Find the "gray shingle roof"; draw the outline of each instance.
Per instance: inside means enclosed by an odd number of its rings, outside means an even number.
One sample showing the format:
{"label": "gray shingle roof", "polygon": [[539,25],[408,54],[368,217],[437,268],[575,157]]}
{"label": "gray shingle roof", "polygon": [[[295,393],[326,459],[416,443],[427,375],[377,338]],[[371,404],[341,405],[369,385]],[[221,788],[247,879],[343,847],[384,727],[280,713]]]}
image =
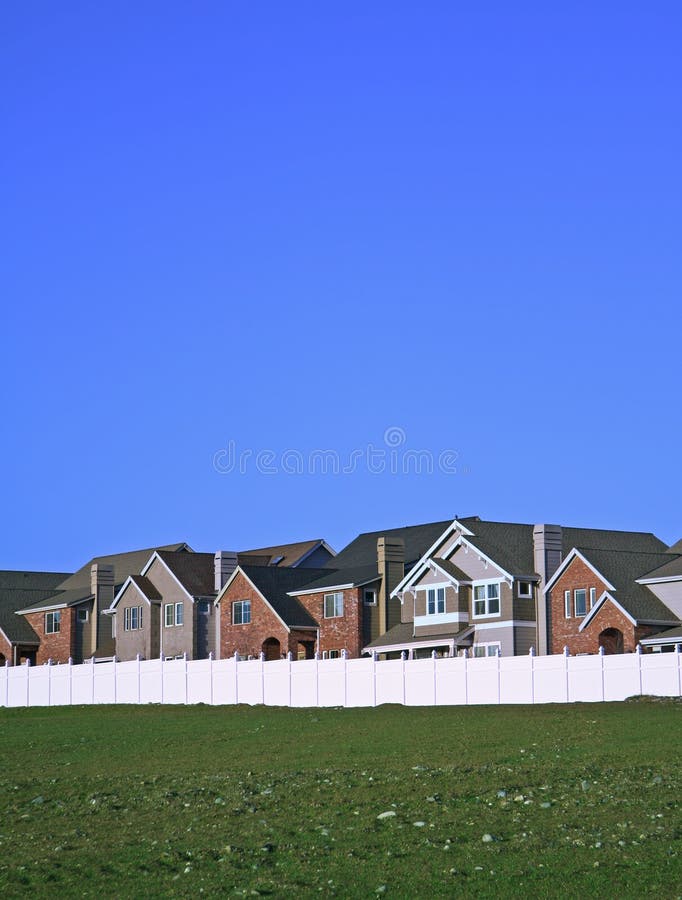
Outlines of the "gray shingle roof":
{"label": "gray shingle roof", "polygon": [[[331,571],[323,570],[326,574],[322,578],[312,579],[300,589],[303,590],[323,590],[327,588],[335,587],[348,584],[354,585],[362,585],[378,579],[378,574],[377,565],[375,564]],[[307,570],[310,572],[315,570]]]}
{"label": "gray shingle roof", "polygon": [[434,556],[433,560],[442,570],[446,572],[459,582],[470,582],[471,580],[470,576],[465,573],[458,567],[449,560],[442,559]]}
{"label": "gray shingle roof", "polygon": [[379,650],[386,647],[414,644],[421,644],[436,645],[440,642],[446,644],[472,628],[467,624],[462,624],[459,629],[439,634],[419,635],[415,637],[413,622],[397,624],[364,647],[370,650],[374,649]]}
{"label": "gray shingle roof", "polygon": [[636,621],[652,621],[673,622],[677,620],[677,616],[645,586],[637,584],[636,580],[643,572],[650,571],[667,558],[667,553],[639,553],[623,551],[597,550],[590,548],[578,548],[582,554],[614,587],[614,598]]}
{"label": "gray shingle roof", "polygon": [[215,595],[214,576],[214,554],[208,553],[176,553],[160,550],[158,555],[191,596],[208,596]]}
{"label": "gray shingle roof", "polygon": [[247,565],[271,565],[275,560],[279,559],[276,565],[282,567],[295,567],[299,564],[318,547],[325,543],[322,539],[310,540],[242,551],[238,553],[239,561]]}
{"label": "gray shingle roof", "polygon": [[674,639],[679,638],[682,644],[682,625],[652,634],[647,638],[642,639],[641,643],[645,645],[649,642],[652,642],[663,639],[670,641]]}
{"label": "gray shingle roof", "polygon": [[639,577],[646,578],[655,578],[678,577],[682,576],[682,555],[669,559],[656,569],[653,570]]}
{"label": "gray shingle roof", "polygon": [[428,550],[447,527],[451,524],[452,520],[388,529],[360,534],[326,564],[325,568],[343,569],[374,565],[376,570],[377,556],[377,542],[379,537],[398,537],[404,541],[406,567],[415,562]]}
{"label": "gray shingle roof", "polygon": [[56,586],[67,577],[69,573],[58,573],[15,571],[0,571],[0,627],[10,642],[36,644],[40,642],[38,637],[24,617],[16,615],[16,610],[24,608],[38,602],[53,593]]}
{"label": "gray shingle roof", "polygon": [[160,602],[162,598],[160,593],[151,581],[146,576],[138,575],[131,575],[131,579],[148,600],[155,602]]}
{"label": "gray shingle roof", "polygon": [[119,589],[129,575],[138,574],[152,555],[157,550],[173,551],[182,556],[191,555],[191,551],[186,551],[187,544],[181,543],[159,548],[151,548],[93,558],[76,572],[60,582],[55,591],[49,596],[31,606],[30,610],[35,611],[59,604],[72,606],[91,598],[91,566],[96,563],[113,566],[115,586]]}
{"label": "gray shingle roof", "polygon": [[240,566],[240,569],[268,601],[282,619],[288,626],[317,627],[318,623],[295,597],[288,596],[288,593],[301,588],[317,576],[324,574],[325,569],[315,569],[281,568],[269,566]]}

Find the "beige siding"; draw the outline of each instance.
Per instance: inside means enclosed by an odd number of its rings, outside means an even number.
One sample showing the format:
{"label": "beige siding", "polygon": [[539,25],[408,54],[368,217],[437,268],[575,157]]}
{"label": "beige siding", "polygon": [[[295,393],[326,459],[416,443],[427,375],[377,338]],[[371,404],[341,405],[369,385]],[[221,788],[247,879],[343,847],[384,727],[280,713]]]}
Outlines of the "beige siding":
{"label": "beige siding", "polygon": [[676,617],[682,619],[682,581],[676,582],[669,582],[645,585],[647,588],[667,606]]}
{"label": "beige siding", "polygon": [[[159,629],[159,652],[165,656],[176,656],[186,653],[188,659],[193,659],[195,655],[194,638],[194,618],[195,614],[194,603],[188,596],[162,562],[157,559],[145,574],[162,596]],[[165,605],[183,603],[183,625],[165,627]],[[209,622],[209,632],[213,631],[213,625]]]}
{"label": "beige siding", "polygon": [[[158,606],[154,604],[150,605],[135,585],[131,583],[120,598],[116,608],[116,656],[123,661],[135,659],[138,654],[144,659],[154,658],[159,654],[152,642],[152,623],[154,618],[158,619]],[[125,631],[125,609],[142,606],[142,628],[131,631]]]}
{"label": "beige siding", "polygon": [[484,561],[480,560],[477,551],[463,547],[459,547],[449,560],[471,578],[471,580],[477,580],[490,579],[503,576],[498,568],[491,564],[486,565]]}
{"label": "beige siding", "polygon": [[[514,629],[511,627],[501,627],[499,628],[487,628],[482,630],[476,629],[474,637],[474,645],[481,644],[500,643],[501,656],[510,656],[514,655]],[[534,635],[535,635],[534,629],[527,629]]]}

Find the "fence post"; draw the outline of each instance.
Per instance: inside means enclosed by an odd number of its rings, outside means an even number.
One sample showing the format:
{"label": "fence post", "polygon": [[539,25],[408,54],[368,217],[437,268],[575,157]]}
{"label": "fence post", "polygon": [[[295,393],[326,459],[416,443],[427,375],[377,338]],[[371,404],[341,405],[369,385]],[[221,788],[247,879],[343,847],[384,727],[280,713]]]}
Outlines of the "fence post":
{"label": "fence post", "polygon": [[47,662],[48,672],[48,707],[51,706],[51,667],[52,661],[49,657]]}
{"label": "fence post", "polygon": [[498,646],[496,655],[497,659],[497,675],[498,697],[498,705],[501,704],[501,665],[500,661],[501,655],[501,648]]}
{"label": "fence post", "polygon": [[26,661],[26,706],[29,707],[30,705],[30,670],[31,666],[29,658]]}
{"label": "fence post", "polygon": [[535,672],[534,668],[535,650],[534,646],[531,646],[529,651],[530,663],[531,696],[531,704],[535,704]]}
{"label": "fence post", "polygon": [[165,660],[163,651],[161,651],[159,656],[160,664],[160,703],[163,705],[165,697]]}
{"label": "fence post", "polygon": [[320,704],[320,696],[319,673],[319,653],[317,650],[314,655],[315,665],[316,691],[316,707],[319,708]]}
{"label": "fence post", "polygon": [[117,705],[117,680],[118,676],[117,667],[117,658],[114,653],[113,660],[114,687],[114,704]]}
{"label": "fence post", "polygon": [[347,652],[345,648],[342,651],[342,658],[344,662],[344,709],[348,704],[348,683],[347,679],[348,673],[348,663]]}
{"label": "fence post", "polygon": [[569,680],[569,655],[570,657],[569,649],[567,645],[565,645],[563,651],[565,662],[565,678],[566,698],[565,702],[569,702],[570,695]]}
{"label": "fence post", "polygon": [[436,706],[437,704],[437,680],[436,661],[437,657],[435,648],[433,649],[431,654],[433,663],[433,705]]}
{"label": "fence post", "polygon": [[8,708],[9,706],[9,659],[6,659],[5,664],[5,707]]}
{"label": "fence post", "polygon": [[188,703],[188,663],[186,650],[183,654],[184,662],[184,668],[185,690],[185,705],[189,704]]}
{"label": "fence post", "polygon": [[675,646],[675,655],[677,660],[678,676],[678,693],[682,698],[682,644],[677,643]]}
{"label": "fence post", "polygon": [[292,651],[287,651],[288,673],[288,705],[290,709],[292,706],[292,673],[293,655]]}
{"label": "fence post", "polygon": [[635,651],[637,655],[638,659],[639,680],[640,696],[642,696],[643,692],[642,666],[642,649],[641,644],[638,643]]}
{"label": "fence post", "polygon": [[377,704],[377,668],[378,654],[376,651],[372,651],[373,671],[373,707],[376,708]]}
{"label": "fence post", "polygon": [[73,705],[73,661],[70,656],[68,660],[69,672],[68,680],[69,682],[69,705]]}
{"label": "fence post", "polygon": [[214,676],[213,669],[213,653],[211,650],[209,653],[209,666],[210,688],[210,704],[214,706],[214,695],[213,680]]}
{"label": "fence post", "polygon": [[406,663],[407,653],[403,650],[401,653],[402,681],[402,703],[404,707],[406,704]]}
{"label": "fence post", "polygon": [[91,668],[91,704],[94,705],[95,701],[95,668],[94,655],[90,658]]}
{"label": "fence post", "polygon": [[[141,676],[140,653],[136,654],[137,664],[137,671],[138,693],[138,704],[141,703]],[[162,679],[162,686],[163,684],[163,677]]]}
{"label": "fence post", "polygon": [[239,655],[238,651],[235,650],[234,657],[235,677],[234,675],[235,698],[235,706],[239,703],[238,673]]}
{"label": "fence post", "polygon": [[605,692],[605,660],[604,662],[605,652],[604,647],[600,645],[599,649],[599,653],[601,666],[601,675],[602,695],[602,699],[603,703],[606,699]]}
{"label": "fence post", "polygon": [[465,705],[469,705],[468,675],[468,661],[469,657],[468,648],[464,648],[464,677],[465,699]]}

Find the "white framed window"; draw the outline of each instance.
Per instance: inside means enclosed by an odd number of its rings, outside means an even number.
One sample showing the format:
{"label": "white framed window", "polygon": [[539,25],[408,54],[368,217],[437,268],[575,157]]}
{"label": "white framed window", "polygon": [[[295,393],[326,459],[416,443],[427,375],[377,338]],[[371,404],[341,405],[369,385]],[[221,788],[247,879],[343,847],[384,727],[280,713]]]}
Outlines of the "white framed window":
{"label": "white framed window", "polygon": [[175,603],[175,625],[179,626],[183,625],[184,617],[184,608],[182,602]]}
{"label": "white framed window", "polygon": [[376,605],[377,601],[377,597],[376,590],[372,589],[365,589],[363,595],[364,605]]}
{"label": "white framed window", "polygon": [[81,608],[77,610],[77,621],[81,623],[86,623],[89,617],[87,608]]}
{"label": "white framed window", "polygon": [[446,612],[445,611],[445,588],[441,587],[439,588],[431,588],[427,589],[426,615],[434,615]]}
{"label": "white framed window", "polygon": [[45,633],[50,634],[59,633],[61,629],[61,611],[54,611],[45,613]]}
{"label": "white framed window", "polygon": [[489,583],[474,585],[473,617],[496,616],[500,614],[500,582],[491,582]]}
{"label": "white framed window", "polygon": [[518,584],[518,594],[519,598],[525,598],[530,599],[533,595],[533,586],[531,582],[525,581],[519,581]]}
{"label": "white framed window", "polygon": [[473,645],[473,653],[474,657],[495,657],[501,654],[501,642],[486,642]]}
{"label": "white framed window", "polygon": [[124,609],[124,630],[127,631],[138,630],[142,629],[142,606],[135,607],[128,607]]}
{"label": "white framed window", "polygon": [[330,650],[329,653],[329,659],[336,659],[340,658],[341,654],[341,650]]}
{"label": "white framed window", "polygon": [[164,626],[169,627],[173,626],[174,622],[174,606],[171,602],[164,605]]}
{"label": "white framed window", "polygon": [[339,617],[343,616],[343,592],[334,592],[336,593],[324,594],[324,617],[327,618]]}
{"label": "white framed window", "polygon": [[570,589],[564,592],[565,619],[571,618],[571,594]]}
{"label": "white framed window", "polygon": [[251,600],[243,600],[239,601],[235,601],[232,606],[232,623],[236,625],[242,624],[240,625],[250,624],[251,620]]}
{"label": "white framed window", "polygon": [[591,609],[593,608],[596,602],[596,588],[592,586],[589,590],[590,608]]}
{"label": "white framed window", "polygon": [[587,612],[587,593],[586,589],[576,589],[574,592],[574,609],[576,617],[584,617]]}

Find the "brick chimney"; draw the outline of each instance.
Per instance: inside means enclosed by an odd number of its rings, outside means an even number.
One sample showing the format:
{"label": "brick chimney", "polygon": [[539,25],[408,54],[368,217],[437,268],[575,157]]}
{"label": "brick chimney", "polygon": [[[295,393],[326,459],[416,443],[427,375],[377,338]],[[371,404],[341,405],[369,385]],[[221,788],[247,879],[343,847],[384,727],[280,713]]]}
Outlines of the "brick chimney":
{"label": "brick chimney", "polygon": [[238,558],[236,552],[223,550],[215,552],[214,561],[214,585],[216,593],[222,589],[230,576],[234,571],[238,564]]}
{"label": "brick chimney", "polygon": [[533,540],[535,572],[540,576],[540,582],[537,587],[537,608],[536,613],[538,633],[538,653],[544,655],[548,653],[549,640],[548,636],[549,626],[545,596],[543,592],[546,584],[561,564],[562,558],[562,529],[560,525],[542,524],[534,525]]}
{"label": "brick chimney", "polygon": [[404,577],[404,543],[401,538],[391,537],[379,537],[377,543],[378,572],[381,580],[378,600],[379,634],[383,634],[391,627],[400,621],[400,606],[397,600],[390,601],[390,594]]}
{"label": "brick chimney", "polygon": [[[110,606],[114,598],[115,582],[114,568],[111,564],[96,563],[91,566],[91,593],[94,597],[92,612],[90,619],[91,647],[94,654],[100,643],[98,631],[102,612]],[[107,618],[102,629],[111,627],[110,622]]]}

